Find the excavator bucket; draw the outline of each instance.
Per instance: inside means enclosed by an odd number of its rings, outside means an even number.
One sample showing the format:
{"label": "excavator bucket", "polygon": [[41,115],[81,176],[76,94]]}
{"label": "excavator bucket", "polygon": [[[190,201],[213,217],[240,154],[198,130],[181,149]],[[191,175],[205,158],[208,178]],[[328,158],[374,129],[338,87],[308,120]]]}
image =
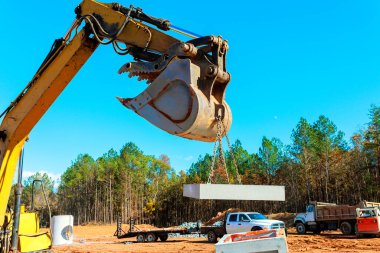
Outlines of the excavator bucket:
{"label": "excavator bucket", "polygon": [[[215,141],[217,134],[217,117],[220,117],[224,126],[221,133],[223,136],[227,133],[231,125],[232,117],[231,111],[224,99],[224,93],[230,78],[229,74],[225,72],[224,66],[219,66],[212,63],[212,56],[205,56],[205,52],[189,43],[181,43],[173,46],[166,56],[171,55],[166,63],[161,62],[151,63],[143,62],[129,63],[123,66],[119,72],[129,72],[131,76],[139,76],[139,80],[146,79],[150,85],[140,94],[134,98],[125,99],[123,98],[118,98],[123,105],[132,110],[156,126],[169,133],[175,135],[190,139],[204,141],[208,142]],[[223,41],[218,37],[212,37],[212,39],[220,39],[216,41],[221,44]],[[207,60],[205,57],[211,57]]]}

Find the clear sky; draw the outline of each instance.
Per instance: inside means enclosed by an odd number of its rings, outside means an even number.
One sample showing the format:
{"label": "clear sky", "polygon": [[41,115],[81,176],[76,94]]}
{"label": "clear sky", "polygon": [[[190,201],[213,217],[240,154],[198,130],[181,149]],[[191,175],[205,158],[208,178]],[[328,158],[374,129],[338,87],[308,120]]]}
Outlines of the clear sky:
{"label": "clear sky", "polygon": [[[368,110],[371,104],[380,105],[380,1],[329,0],[319,1],[217,1],[162,1],[122,0],[121,4],[138,6],[151,15],[168,19],[175,25],[203,35],[220,35],[229,40],[230,48],[227,65],[232,78],[228,88],[226,98],[233,112],[233,124],[229,135],[232,140],[240,139],[249,153],[257,152],[263,136],[280,138],[284,143],[289,143],[291,131],[302,116],[313,123],[321,113],[333,120],[340,130],[344,131],[347,138],[368,122]],[[172,166],[177,170],[186,169],[201,155],[212,150],[213,144],[186,140],[162,131],[119,104],[115,96],[132,97],[140,93],[147,86],[123,75],[118,75],[117,71],[122,64],[132,60],[130,56],[122,57],[114,53],[111,46],[101,46],[77,75],[30,134],[30,141],[26,144],[24,167],[26,175],[40,170],[48,172],[54,177],[62,173],[80,153],[87,153],[96,158],[111,148],[118,150],[127,142],[133,141],[147,154],[155,155],[166,154],[170,157]],[[62,37],[75,18],[73,10],[80,1],[57,0],[53,1],[36,1],[23,1],[16,5],[11,1],[3,1],[0,10],[0,20],[2,33],[0,43],[0,111],[6,108],[32,77],[49,50],[54,39]]]}

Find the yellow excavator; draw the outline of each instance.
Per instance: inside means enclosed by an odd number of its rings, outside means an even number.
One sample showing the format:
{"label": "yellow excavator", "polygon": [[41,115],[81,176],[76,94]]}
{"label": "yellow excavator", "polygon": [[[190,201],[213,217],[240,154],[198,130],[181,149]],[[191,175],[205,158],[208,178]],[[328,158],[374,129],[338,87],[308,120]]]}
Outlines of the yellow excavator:
{"label": "yellow excavator", "polygon": [[[215,141],[217,133],[217,122],[222,122],[226,133],[230,127],[232,119],[231,111],[225,100],[225,92],[231,76],[226,69],[226,56],[229,44],[219,36],[198,36],[174,26],[167,20],[150,16],[143,12],[141,8],[126,7],[116,3],[106,4],[91,0],[85,0],[75,9],[76,19],[63,38],[55,40],[50,51],[32,79],[4,112],[0,116],[0,192],[0,252],[49,252],[52,246],[50,233],[40,233],[38,215],[20,210],[22,159],[23,146],[33,128],[75,75],[99,46],[109,44],[113,46],[115,52],[122,56],[131,55],[135,61],[127,63],[120,68],[119,73],[129,73],[129,77],[137,76],[139,80],[147,81],[148,86],[143,92],[134,98],[118,98],[121,103],[161,129],[171,134],[199,141]],[[19,174],[15,192],[16,204],[12,213],[7,212],[7,205],[12,185],[12,181],[17,167]],[[171,30],[190,36],[190,41],[184,42],[163,32]]]}

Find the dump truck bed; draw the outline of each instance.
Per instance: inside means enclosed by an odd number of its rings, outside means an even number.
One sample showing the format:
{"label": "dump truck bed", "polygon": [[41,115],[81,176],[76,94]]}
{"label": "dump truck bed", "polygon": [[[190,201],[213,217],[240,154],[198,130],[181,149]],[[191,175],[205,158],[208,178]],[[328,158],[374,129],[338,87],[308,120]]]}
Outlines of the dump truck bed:
{"label": "dump truck bed", "polygon": [[317,210],[316,216],[316,220],[319,221],[340,220],[351,220],[356,219],[356,208],[355,206],[343,205],[333,205],[331,206],[317,206],[316,210]]}

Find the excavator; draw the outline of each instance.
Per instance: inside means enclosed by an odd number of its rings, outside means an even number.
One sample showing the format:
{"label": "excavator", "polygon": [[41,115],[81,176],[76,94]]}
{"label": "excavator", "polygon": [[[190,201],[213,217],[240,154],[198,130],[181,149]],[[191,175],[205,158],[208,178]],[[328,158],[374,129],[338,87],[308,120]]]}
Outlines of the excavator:
{"label": "excavator", "polygon": [[[121,56],[131,55],[134,60],[120,67],[119,74],[128,73],[130,77],[137,77],[148,84],[147,88],[134,98],[118,98],[122,105],[133,111],[154,125],[171,134],[194,140],[210,142],[215,141],[218,132],[217,123],[222,122],[225,130],[223,134],[228,133],[232,120],[231,110],[225,100],[225,92],[231,76],[226,69],[226,56],[229,44],[219,36],[199,36],[171,24],[168,20],[151,16],[132,6],[126,7],[118,3],[102,3],[92,0],[84,0],[75,9],[76,19],[62,38],[55,40],[48,54],[31,80],[5,111],[0,114],[0,186],[0,218],[0,246],[0,252],[50,252],[52,245],[50,233],[40,233],[37,213],[20,211],[20,196],[22,192],[21,178],[23,146],[33,128],[76,74],[100,45],[112,45],[115,52]],[[15,191],[16,203],[13,213],[8,211],[7,205],[16,168],[19,175]],[[167,31],[175,31],[191,38],[185,42],[169,35]]]}

